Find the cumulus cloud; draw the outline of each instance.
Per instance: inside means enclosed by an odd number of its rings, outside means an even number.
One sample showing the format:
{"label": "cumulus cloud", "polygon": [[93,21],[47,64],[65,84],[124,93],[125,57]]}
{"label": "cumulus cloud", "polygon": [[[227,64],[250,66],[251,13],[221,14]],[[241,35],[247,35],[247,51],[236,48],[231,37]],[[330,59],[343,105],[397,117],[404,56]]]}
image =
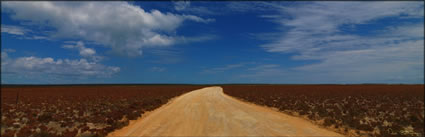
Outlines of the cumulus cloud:
{"label": "cumulus cloud", "polygon": [[92,60],[98,62],[103,59],[103,57],[96,54],[96,50],[92,48],[89,48],[85,47],[84,43],[81,41],[77,41],[79,42],[67,42],[70,43],[75,43],[75,45],[63,45],[62,47],[66,49],[75,49],[79,51],[79,55],[85,58],[91,59]]}
{"label": "cumulus cloud", "polygon": [[97,62],[91,62],[85,59],[77,59],[73,60],[67,59],[56,59],[49,57],[37,57],[33,56],[25,57],[9,58],[8,53],[3,51],[1,54],[2,67],[1,65],[2,74],[18,76],[35,77],[42,75],[53,76],[67,76],[67,78],[74,77],[109,77],[119,72],[121,68],[113,66],[106,66]]}
{"label": "cumulus cloud", "polygon": [[142,48],[156,46],[168,46],[175,43],[175,31],[185,20],[189,20],[197,22],[207,23],[213,21],[213,19],[205,19],[191,15],[181,15],[170,13],[164,13],[157,10],[146,11],[140,7],[132,5],[126,2],[37,2],[2,2],[2,7],[7,12],[12,13],[11,17],[16,20],[24,21],[28,21],[34,24],[56,29],[57,30],[49,35],[55,38],[77,38],[98,43],[112,49],[112,53],[128,56],[138,56],[142,54]]}
{"label": "cumulus cloud", "polygon": [[83,42],[80,41],[75,44],[77,45],[64,45],[63,48],[72,49],[78,49],[81,56],[85,57],[90,56],[92,56],[96,54],[96,51],[95,50],[91,48],[87,48],[85,47]]}
{"label": "cumulus cloud", "polygon": [[262,16],[275,22],[286,28],[284,32],[276,32],[267,44],[261,45],[267,52],[290,53],[297,53],[291,58],[294,60],[316,60],[320,62],[296,68],[292,71],[308,74],[312,77],[313,75],[318,80],[326,78],[335,81],[349,81],[388,82],[392,80],[402,82],[423,82],[423,59],[424,53],[423,36],[423,22],[417,23],[402,23],[374,31],[369,31],[369,35],[348,32],[342,28],[348,25],[352,25],[355,31],[356,25],[360,25],[377,21],[389,17],[401,19],[423,19],[423,3],[413,2],[316,2],[292,7],[281,6],[281,15]]}

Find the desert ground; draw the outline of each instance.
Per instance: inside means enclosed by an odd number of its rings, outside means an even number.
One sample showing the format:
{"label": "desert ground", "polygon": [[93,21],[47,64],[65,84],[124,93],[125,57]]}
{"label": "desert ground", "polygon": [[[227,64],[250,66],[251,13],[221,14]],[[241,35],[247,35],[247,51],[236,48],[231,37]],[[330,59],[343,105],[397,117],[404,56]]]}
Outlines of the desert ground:
{"label": "desert ground", "polygon": [[343,136],[343,135],[321,128],[303,119],[287,115],[272,109],[244,102],[224,94],[222,87],[208,87],[186,93],[175,98],[161,107],[150,112],[143,117],[133,121],[127,126],[108,134],[108,136]]}
{"label": "desert ground", "polygon": [[1,87],[1,137],[23,136],[34,137],[39,136],[52,137],[91,136],[372,136],[379,137],[396,136],[400,137],[424,136],[424,85],[371,84],[349,85],[301,85],[245,84],[239,85],[231,84],[223,85],[56,85],[52,86],[38,85],[9,85]]}

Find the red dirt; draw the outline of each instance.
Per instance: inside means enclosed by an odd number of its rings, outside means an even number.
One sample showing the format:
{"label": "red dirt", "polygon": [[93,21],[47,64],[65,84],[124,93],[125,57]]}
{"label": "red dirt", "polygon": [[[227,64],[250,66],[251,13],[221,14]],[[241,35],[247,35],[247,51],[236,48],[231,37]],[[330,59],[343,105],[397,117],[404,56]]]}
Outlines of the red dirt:
{"label": "red dirt", "polygon": [[21,136],[37,135],[46,136],[63,136],[88,135],[98,135],[103,136],[112,131],[127,125],[129,120],[133,120],[138,118],[146,111],[150,111],[168,102],[169,99],[190,91],[201,88],[201,86],[171,85],[145,85],[143,86],[47,86],[25,87],[1,87],[1,99],[2,104],[1,113],[2,118],[1,123],[1,136],[13,136],[16,132],[16,135]]}
{"label": "red dirt", "polygon": [[365,136],[424,136],[424,85],[226,85],[222,86],[226,95],[230,95],[249,102],[270,107],[276,108],[285,113],[306,118],[318,124],[343,134],[354,136],[364,135]]}

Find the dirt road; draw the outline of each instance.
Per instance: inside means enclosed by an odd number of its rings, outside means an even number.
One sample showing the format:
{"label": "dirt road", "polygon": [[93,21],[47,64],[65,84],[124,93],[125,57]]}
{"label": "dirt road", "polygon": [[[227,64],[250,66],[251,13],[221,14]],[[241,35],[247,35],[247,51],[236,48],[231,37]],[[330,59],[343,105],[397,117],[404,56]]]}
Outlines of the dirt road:
{"label": "dirt road", "polygon": [[224,94],[221,87],[209,87],[190,92],[179,97],[173,100],[167,104],[151,112],[148,116],[131,123],[130,125],[112,133],[108,136],[342,136],[342,135],[320,128],[303,119],[294,117],[275,111],[271,109],[243,102],[228,96]]}

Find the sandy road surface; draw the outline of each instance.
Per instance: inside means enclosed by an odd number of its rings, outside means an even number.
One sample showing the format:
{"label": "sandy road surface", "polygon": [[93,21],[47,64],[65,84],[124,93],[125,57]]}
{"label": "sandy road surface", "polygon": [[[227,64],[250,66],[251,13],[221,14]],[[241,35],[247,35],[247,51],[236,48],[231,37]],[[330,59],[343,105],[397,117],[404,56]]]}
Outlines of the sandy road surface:
{"label": "sandy road surface", "polygon": [[209,87],[190,92],[178,97],[167,104],[151,112],[147,117],[142,118],[119,130],[108,135],[111,136],[341,136],[341,135],[318,127],[305,120],[283,114],[267,108],[243,102],[228,96],[224,94],[221,87]]}

